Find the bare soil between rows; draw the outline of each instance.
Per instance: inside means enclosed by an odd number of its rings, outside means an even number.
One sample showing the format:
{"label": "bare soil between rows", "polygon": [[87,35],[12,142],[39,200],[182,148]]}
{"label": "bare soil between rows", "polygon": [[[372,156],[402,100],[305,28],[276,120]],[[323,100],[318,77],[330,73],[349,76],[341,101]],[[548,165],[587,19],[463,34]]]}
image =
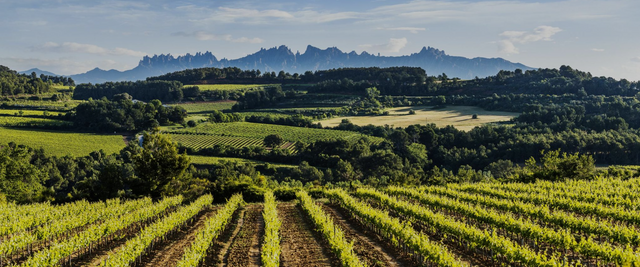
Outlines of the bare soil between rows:
{"label": "bare soil between rows", "polygon": [[281,258],[280,265],[283,267],[296,267],[300,266],[309,267],[319,267],[340,266],[340,262],[337,258],[330,250],[327,242],[323,240],[322,236],[314,230],[313,224],[300,207],[293,203],[279,203],[277,207],[278,216],[281,222],[280,232],[281,238],[280,244],[281,248]]}

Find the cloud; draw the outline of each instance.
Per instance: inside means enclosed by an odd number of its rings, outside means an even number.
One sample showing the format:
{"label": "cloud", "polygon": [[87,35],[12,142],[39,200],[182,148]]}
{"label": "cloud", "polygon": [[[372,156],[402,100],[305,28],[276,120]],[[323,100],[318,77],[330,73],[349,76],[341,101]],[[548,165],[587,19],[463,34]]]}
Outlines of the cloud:
{"label": "cloud", "polygon": [[408,31],[412,33],[416,34],[420,31],[424,31],[426,30],[425,28],[411,27],[396,27],[392,28],[376,28],[379,30],[399,31]]}
{"label": "cloud", "polygon": [[497,42],[500,53],[511,54],[518,54],[519,51],[515,44],[525,44],[534,42],[545,41],[552,41],[551,37],[563,30],[557,27],[547,26],[540,26],[535,28],[532,32],[520,31],[505,31],[499,35],[504,39]]}
{"label": "cloud", "polygon": [[128,56],[141,57],[147,55],[147,53],[132,50],[123,48],[107,49],[96,45],[88,44],[84,44],[72,42],[67,42],[60,44],[53,42],[48,42],[38,46],[34,47],[30,50],[35,51],[39,51],[61,53],[81,53],[102,55],[121,56]]}
{"label": "cloud", "polygon": [[190,32],[192,33],[184,32],[178,32],[171,34],[174,36],[187,37],[196,38],[197,40],[206,41],[213,40],[218,41],[218,40],[231,42],[238,43],[263,43],[264,41],[263,39],[255,37],[256,38],[249,38],[245,37],[235,38],[228,34],[222,35],[217,35],[209,33],[202,31]]}
{"label": "cloud", "polygon": [[509,54],[519,54],[519,50],[518,49],[511,41],[507,40],[502,40],[497,42],[499,51],[502,53]]}
{"label": "cloud", "polygon": [[407,38],[400,38],[398,39],[394,38],[390,38],[389,42],[386,44],[380,44],[376,45],[368,44],[360,45],[361,48],[365,49],[369,49],[373,51],[380,52],[386,52],[397,53],[403,48],[407,45],[408,41]]}
{"label": "cloud", "polygon": [[604,49],[592,48],[591,51],[596,52],[603,52],[606,50]]}
{"label": "cloud", "polygon": [[632,60],[631,61],[638,63],[640,63],[640,57],[634,57],[630,59]]}

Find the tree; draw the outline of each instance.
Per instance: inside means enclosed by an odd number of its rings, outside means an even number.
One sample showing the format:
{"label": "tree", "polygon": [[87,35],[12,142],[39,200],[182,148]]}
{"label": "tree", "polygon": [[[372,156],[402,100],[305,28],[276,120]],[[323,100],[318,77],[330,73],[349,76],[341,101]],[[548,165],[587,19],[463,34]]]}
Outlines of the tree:
{"label": "tree", "polygon": [[523,179],[528,182],[531,182],[536,180],[561,181],[568,179],[582,180],[587,179],[592,179],[595,172],[595,161],[591,156],[576,154],[560,153],[560,150],[546,152],[542,151],[542,158],[539,165],[533,157],[526,161],[523,175]]}
{"label": "tree", "polygon": [[144,194],[148,194],[155,198],[171,195],[172,190],[169,185],[173,183],[182,181],[185,178],[189,178],[184,174],[190,164],[190,158],[185,154],[179,154],[176,144],[172,142],[168,136],[159,134],[144,134],[143,139],[143,143],[141,151],[133,156],[133,160],[136,174],[140,177],[144,184],[145,191]]}
{"label": "tree", "polygon": [[43,194],[47,190],[42,185],[48,174],[44,171],[29,163],[34,153],[26,147],[16,146],[13,142],[8,145],[4,144],[0,146],[0,194],[4,195],[8,201],[15,201],[19,203],[26,203],[45,200],[47,198]]}
{"label": "tree", "polygon": [[264,138],[263,142],[266,147],[268,147],[275,148],[280,146],[284,141],[284,140],[280,135],[274,134],[273,135],[269,135]]}

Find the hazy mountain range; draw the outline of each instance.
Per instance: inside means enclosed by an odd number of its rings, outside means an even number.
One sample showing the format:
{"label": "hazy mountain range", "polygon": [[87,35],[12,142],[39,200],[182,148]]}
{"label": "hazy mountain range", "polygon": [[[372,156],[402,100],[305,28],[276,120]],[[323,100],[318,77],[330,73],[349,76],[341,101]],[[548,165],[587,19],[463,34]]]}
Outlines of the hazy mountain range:
{"label": "hazy mountain range", "polygon": [[[209,67],[237,67],[243,69],[258,69],[264,72],[277,72],[281,70],[292,73],[301,73],[318,70],[347,67],[373,67],[412,66],[424,68],[429,76],[445,73],[450,77],[458,77],[464,79],[494,75],[501,70],[511,70],[520,69],[527,70],[532,68],[519,63],[514,63],[501,58],[469,58],[447,55],[444,51],[429,47],[425,47],[417,53],[401,56],[385,56],[375,55],[364,52],[359,54],[354,51],[346,53],[335,47],[328,48],[323,50],[309,45],[304,53],[293,53],[288,47],[284,46],[265,49],[238,59],[219,59],[210,52],[191,54],[175,57],[169,54],[155,55],[153,57],[145,56],[135,68],[126,71],[94,69],[83,74],[69,75],[78,83],[99,83],[107,81],[143,80],[149,77],[186,69]],[[22,72],[30,74],[34,70],[39,76],[42,71],[48,75],[53,74],[35,69]]]}

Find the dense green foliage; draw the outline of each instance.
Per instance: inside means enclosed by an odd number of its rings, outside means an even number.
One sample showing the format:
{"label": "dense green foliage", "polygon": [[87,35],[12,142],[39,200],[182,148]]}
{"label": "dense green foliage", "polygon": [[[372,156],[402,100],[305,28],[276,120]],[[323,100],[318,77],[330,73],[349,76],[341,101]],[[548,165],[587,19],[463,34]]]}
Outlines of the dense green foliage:
{"label": "dense green foliage", "polygon": [[108,82],[101,84],[79,84],[74,91],[73,98],[77,100],[86,100],[91,98],[96,99],[100,99],[104,97],[110,99],[119,94],[126,93],[130,95],[135,99],[143,101],[150,101],[156,99],[167,102],[172,101],[180,101],[184,96],[182,83],[173,81],[139,81],[135,82]]}
{"label": "dense green foliage", "polygon": [[0,95],[5,96],[9,95],[28,94],[38,94],[45,93],[49,92],[53,90],[52,83],[46,82],[36,76],[34,72],[31,76],[19,74],[15,71],[12,70],[7,67],[0,65]]}
{"label": "dense green foliage", "polygon": [[158,100],[154,100],[149,103],[136,102],[126,99],[122,99],[118,101],[110,101],[105,99],[90,101],[78,105],[73,113],[72,119],[75,127],[97,132],[126,131],[138,131],[152,128],[171,123],[182,123],[186,117],[186,111],[180,107],[166,107]]}

